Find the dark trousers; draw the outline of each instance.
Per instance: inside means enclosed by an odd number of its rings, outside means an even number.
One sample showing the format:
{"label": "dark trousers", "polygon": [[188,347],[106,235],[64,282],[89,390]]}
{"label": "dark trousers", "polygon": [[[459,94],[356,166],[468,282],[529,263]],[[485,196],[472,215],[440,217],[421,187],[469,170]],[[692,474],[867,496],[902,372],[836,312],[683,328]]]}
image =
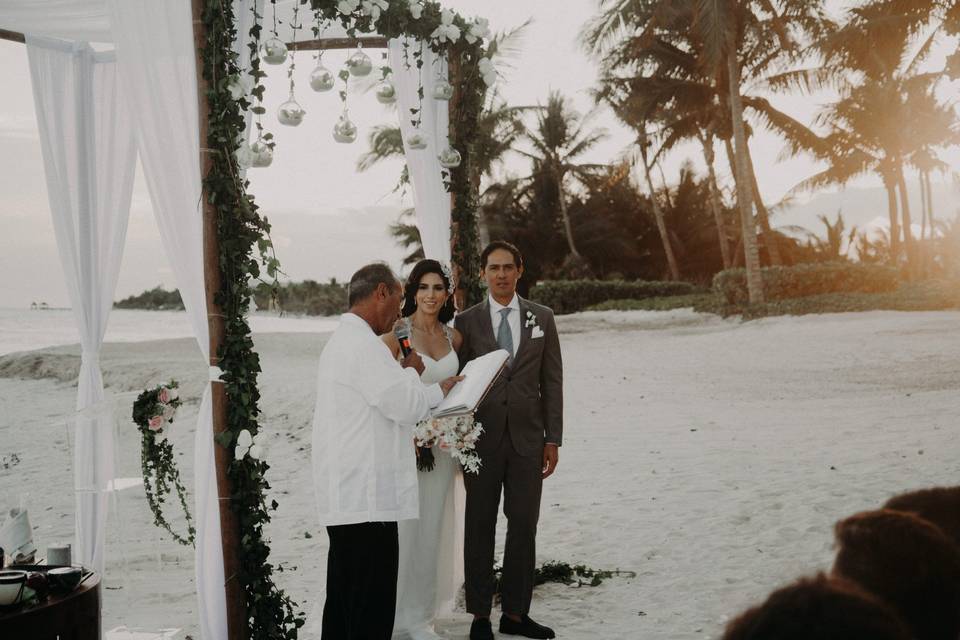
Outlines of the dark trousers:
{"label": "dark trousers", "polygon": [[529,613],[534,581],[536,550],[535,544],[542,489],[542,455],[522,456],[515,451],[508,434],[504,434],[496,450],[491,454],[482,456],[482,464],[479,474],[463,473],[466,492],[464,561],[466,606],[469,613],[482,616],[490,616],[494,591],[493,561],[497,518],[501,492],[504,498],[503,510],[508,522],[501,585],[501,607],[504,612],[515,615],[525,615]]}
{"label": "dark trousers", "polygon": [[323,617],[321,637],[325,640],[389,640],[393,630],[396,602],[399,552],[397,522],[370,522],[350,525],[327,526],[330,542],[327,575],[327,591]]}

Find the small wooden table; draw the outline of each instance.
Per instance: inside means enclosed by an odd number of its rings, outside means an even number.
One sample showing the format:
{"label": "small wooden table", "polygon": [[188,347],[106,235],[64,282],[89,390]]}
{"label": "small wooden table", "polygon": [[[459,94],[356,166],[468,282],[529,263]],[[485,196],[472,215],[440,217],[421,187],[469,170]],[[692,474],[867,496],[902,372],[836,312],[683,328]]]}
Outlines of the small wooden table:
{"label": "small wooden table", "polygon": [[0,613],[0,638],[12,640],[71,640],[101,640],[101,609],[100,576],[94,573],[70,593],[62,595],[51,594],[43,603],[17,611],[8,613]]}

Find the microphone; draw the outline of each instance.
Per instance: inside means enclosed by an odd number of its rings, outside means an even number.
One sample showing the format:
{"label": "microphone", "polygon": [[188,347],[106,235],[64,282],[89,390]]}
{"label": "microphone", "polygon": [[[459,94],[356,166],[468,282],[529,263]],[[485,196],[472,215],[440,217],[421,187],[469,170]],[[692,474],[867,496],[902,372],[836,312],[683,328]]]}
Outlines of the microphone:
{"label": "microphone", "polygon": [[403,357],[405,357],[411,353],[412,347],[408,328],[405,325],[401,324],[396,326],[394,330],[395,335],[398,340]]}

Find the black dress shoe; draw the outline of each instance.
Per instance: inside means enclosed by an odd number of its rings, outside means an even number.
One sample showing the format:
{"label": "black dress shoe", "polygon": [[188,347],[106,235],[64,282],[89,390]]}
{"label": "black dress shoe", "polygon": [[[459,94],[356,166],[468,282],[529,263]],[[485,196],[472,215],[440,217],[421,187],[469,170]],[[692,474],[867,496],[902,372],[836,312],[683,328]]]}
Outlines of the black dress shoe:
{"label": "black dress shoe", "polygon": [[494,640],[494,636],[491,622],[489,618],[476,618],[471,625],[469,638],[472,640]]}
{"label": "black dress shoe", "polygon": [[499,632],[503,634],[523,636],[529,638],[546,640],[555,638],[555,634],[553,630],[548,627],[539,624],[535,622],[527,615],[522,616],[520,623],[514,620],[505,615],[500,618]]}

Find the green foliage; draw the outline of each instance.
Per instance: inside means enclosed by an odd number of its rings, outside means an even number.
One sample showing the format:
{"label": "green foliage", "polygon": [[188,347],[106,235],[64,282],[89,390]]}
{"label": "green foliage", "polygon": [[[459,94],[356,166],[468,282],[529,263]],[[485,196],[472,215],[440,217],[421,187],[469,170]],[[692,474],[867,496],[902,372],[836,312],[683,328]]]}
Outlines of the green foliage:
{"label": "green foliage", "polygon": [[573,313],[606,301],[629,299],[637,300],[646,298],[692,294],[696,292],[696,287],[690,283],[680,282],[621,281],[577,280],[568,281],[545,281],[539,283],[531,289],[530,298],[553,309],[556,314]]}
{"label": "green foliage", "polygon": [[327,283],[319,283],[313,280],[306,280],[302,282],[284,284],[275,291],[269,285],[259,284],[254,293],[254,298],[258,309],[269,309],[275,302],[282,312],[318,316],[334,316],[344,313],[348,307],[348,298],[347,285],[332,279]]}
{"label": "green foliage", "polygon": [[[830,293],[874,293],[895,291],[899,283],[896,269],[879,265],[836,262],[803,264],[787,267],[768,267],[761,269],[764,290],[768,301],[781,300]],[[745,269],[730,269],[718,273],[713,280],[713,288],[727,303],[736,305],[747,304],[748,298]]]}
{"label": "green foliage", "polygon": [[120,309],[165,310],[184,310],[184,306],[178,289],[171,291],[164,290],[160,285],[152,289],[144,292],[138,295],[129,297],[114,303],[114,307]]}
{"label": "green foliage", "polygon": [[[534,585],[538,586],[547,583],[561,583],[566,585],[579,587],[586,586],[595,587],[600,585],[604,580],[617,576],[636,577],[636,572],[618,569],[614,570],[598,570],[582,564],[572,565],[566,562],[556,561],[551,561],[535,568]],[[494,567],[495,598],[499,598],[501,593],[502,567],[498,565]]]}
{"label": "green foliage", "polygon": [[723,305],[712,310],[723,315],[740,315],[746,320],[779,315],[802,315],[820,313],[839,313],[881,310],[898,311],[936,311],[960,308],[960,281],[933,280],[901,285],[897,290],[879,293],[832,293],[767,302],[757,305]]}
{"label": "green foliage", "polygon": [[[160,435],[165,423],[172,423],[174,411],[183,403],[177,397],[173,397],[179,385],[173,379],[167,384],[143,391],[133,403],[132,418],[141,433],[141,460],[143,483],[148,504],[154,516],[154,524],[168,532],[175,541],[185,546],[193,546],[195,539],[195,530],[189,510],[186,492],[181,482],[171,443]],[[163,513],[163,504],[171,489],[175,489],[187,523],[187,536],[182,536],[175,532]]]}

